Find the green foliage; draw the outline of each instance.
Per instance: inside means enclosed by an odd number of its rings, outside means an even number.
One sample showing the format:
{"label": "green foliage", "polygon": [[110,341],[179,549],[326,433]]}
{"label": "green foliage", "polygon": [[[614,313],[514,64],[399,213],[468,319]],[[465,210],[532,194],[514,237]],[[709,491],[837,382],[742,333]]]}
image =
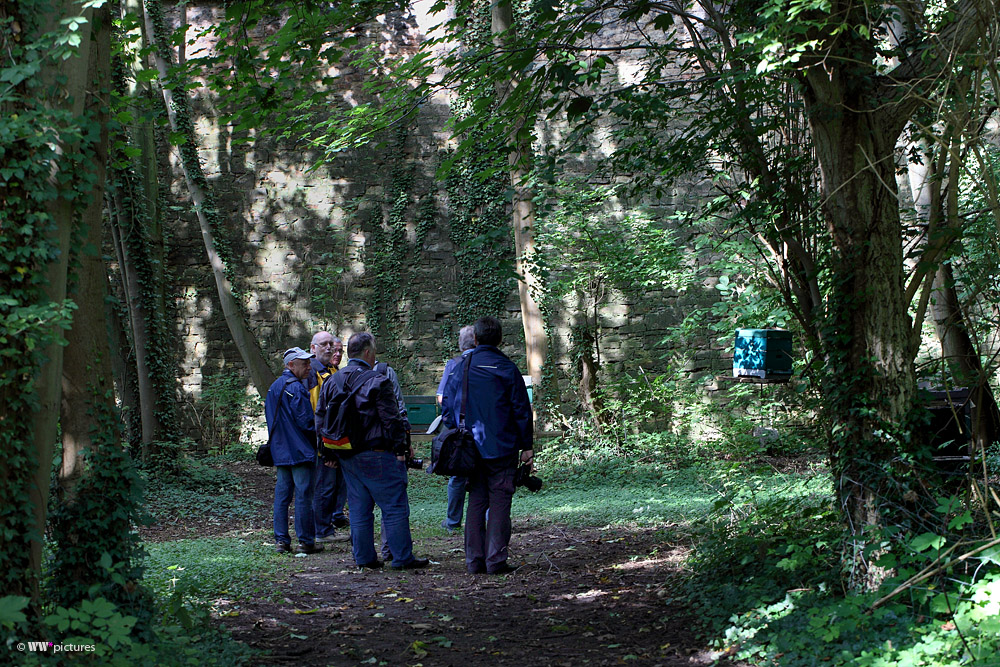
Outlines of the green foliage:
{"label": "green foliage", "polygon": [[[69,607],[88,599],[105,598],[145,620],[149,613],[149,603],[137,581],[142,577],[142,550],[134,526],[141,522],[142,490],[141,481],[128,454],[118,443],[95,438],[90,449],[84,452],[85,473],[75,487],[72,496],[54,504],[50,514],[50,529],[54,544],[47,568],[47,597],[52,603]],[[104,421],[104,433],[116,434],[115,424]],[[58,490],[51,497],[58,498]]]}
{"label": "green foliage", "polygon": [[[73,664],[115,667],[130,667],[137,664],[153,664],[168,667],[194,667],[207,664],[222,667],[246,664],[250,652],[245,646],[232,641],[224,631],[215,628],[206,607],[186,604],[181,614],[172,607],[173,598],[165,606],[164,615],[147,632],[137,635],[135,629],[137,618],[123,613],[115,604],[103,598],[83,601],[72,607],[54,606],[44,618],[39,631],[28,631],[20,624],[7,638],[3,649],[21,665],[27,667],[65,665],[70,658]],[[20,617],[29,600],[23,598],[0,598],[0,624],[4,624],[7,618]],[[48,644],[46,648],[30,647],[31,643]]]}
{"label": "green foliage", "polygon": [[[450,218],[449,237],[456,249],[455,257],[458,265],[457,284],[461,285],[456,306],[450,315],[454,331],[485,315],[499,316],[517,279],[512,269],[514,254],[510,226],[510,194],[506,174],[501,167],[506,161],[500,146],[483,143],[480,151],[463,157],[448,171],[445,181],[447,189]],[[466,112],[456,105],[456,113],[460,116]]]}
{"label": "green foliage", "polygon": [[221,371],[204,378],[201,394],[194,405],[194,410],[202,437],[202,447],[211,454],[243,454],[249,457],[254,447],[251,441],[252,429],[262,415],[261,403],[248,393],[245,378],[238,373]]}
{"label": "green foliage", "polygon": [[143,473],[148,481],[148,499],[144,508],[161,522],[173,517],[199,516],[206,525],[230,525],[233,521],[253,517],[260,509],[260,501],[244,496],[240,478],[205,461],[181,454],[171,459],[175,468],[171,470],[165,470],[155,464]]}

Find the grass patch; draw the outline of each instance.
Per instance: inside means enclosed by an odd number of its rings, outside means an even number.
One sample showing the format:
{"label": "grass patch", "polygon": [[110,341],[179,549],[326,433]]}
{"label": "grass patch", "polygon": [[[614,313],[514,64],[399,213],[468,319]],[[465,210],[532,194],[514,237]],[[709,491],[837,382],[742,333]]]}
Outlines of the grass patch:
{"label": "grass patch", "polygon": [[278,569],[279,556],[274,550],[270,533],[259,532],[242,537],[225,537],[186,539],[169,542],[146,544],[148,554],[144,582],[159,599],[165,599],[179,589],[196,601],[210,601],[222,597],[241,599],[252,597],[268,597],[273,588],[264,575]]}
{"label": "grass patch", "polygon": [[[689,523],[706,516],[731,488],[738,487],[759,498],[791,499],[807,494],[827,491],[830,479],[823,471],[816,471],[806,474],[781,474],[772,469],[724,462],[710,463],[679,469],[607,456],[594,456],[587,459],[571,461],[542,457],[536,474],[544,480],[545,486],[536,494],[520,488],[514,496],[512,515],[516,518],[527,518],[545,523],[561,523],[572,527],[605,526],[653,527],[666,524]],[[446,512],[447,478],[411,471],[408,492],[411,510],[410,523],[415,535],[436,533]]]}

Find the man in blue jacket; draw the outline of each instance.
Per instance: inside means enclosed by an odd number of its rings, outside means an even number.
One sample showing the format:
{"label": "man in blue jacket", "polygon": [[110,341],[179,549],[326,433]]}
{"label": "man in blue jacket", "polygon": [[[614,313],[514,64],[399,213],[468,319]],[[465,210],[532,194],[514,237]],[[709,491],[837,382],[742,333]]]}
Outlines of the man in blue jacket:
{"label": "man in blue jacket", "polygon": [[316,458],[316,437],[314,429],[314,416],[309,392],[302,381],[310,372],[310,360],[315,356],[296,346],[285,351],[283,358],[285,370],[271,386],[265,400],[265,414],[270,436],[270,447],[277,474],[273,512],[274,533],[277,551],[281,553],[289,553],[291,540],[288,530],[288,509],[294,493],[295,511],[295,531],[299,542],[295,552],[309,554],[323,551],[323,546],[315,544],[315,529],[312,505],[313,487],[313,470]]}
{"label": "man in blue jacket", "polygon": [[446,380],[442,404],[443,420],[448,427],[456,427],[461,412],[463,377],[468,367],[468,397],[464,424],[473,434],[480,457],[476,470],[468,479],[468,503],[465,528],[466,568],[471,573],[506,574],[516,569],[507,562],[511,528],[510,512],[516,472],[519,460],[530,466],[533,459],[533,429],[532,414],[525,385],[520,370],[498,348],[502,338],[501,324],[495,317],[483,317],[475,322],[474,329],[477,346]]}

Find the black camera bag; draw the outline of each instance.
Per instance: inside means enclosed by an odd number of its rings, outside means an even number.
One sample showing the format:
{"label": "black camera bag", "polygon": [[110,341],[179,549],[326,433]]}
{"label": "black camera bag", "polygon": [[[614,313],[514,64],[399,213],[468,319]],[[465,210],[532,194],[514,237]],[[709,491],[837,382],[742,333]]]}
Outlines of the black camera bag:
{"label": "black camera bag", "polygon": [[458,427],[445,429],[432,440],[431,461],[428,472],[444,476],[470,476],[475,470],[478,459],[478,450],[472,433],[465,426],[465,417],[468,393],[468,380],[472,353],[466,355],[463,368],[462,399]]}

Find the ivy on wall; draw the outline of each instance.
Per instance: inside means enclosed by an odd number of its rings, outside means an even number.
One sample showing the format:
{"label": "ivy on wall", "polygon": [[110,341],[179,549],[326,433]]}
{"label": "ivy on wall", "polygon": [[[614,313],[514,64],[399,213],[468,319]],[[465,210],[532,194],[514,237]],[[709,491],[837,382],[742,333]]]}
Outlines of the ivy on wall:
{"label": "ivy on wall", "polygon": [[398,357],[399,351],[398,341],[400,333],[400,303],[405,300],[405,288],[402,283],[404,267],[415,259],[418,248],[410,244],[407,237],[408,215],[412,209],[411,203],[417,198],[414,193],[416,164],[407,156],[406,145],[410,134],[409,127],[402,126],[396,130],[386,153],[389,164],[389,174],[382,188],[382,193],[367,211],[371,216],[369,220],[369,238],[362,252],[362,261],[365,267],[365,273],[372,276],[372,287],[366,293],[366,319],[369,330],[376,338],[381,352],[390,357]]}
{"label": "ivy on wall", "polygon": [[506,159],[500,147],[484,146],[484,150],[474,155],[469,155],[454,164],[448,173],[446,183],[450,216],[449,237],[454,246],[458,271],[458,299],[456,308],[451,317],[453,331],[485,315],[497,316],[501,314],[508,299],[516,286],[516,277],[512,269],[514,253],[510,227],[510,194],[506,172]]}

